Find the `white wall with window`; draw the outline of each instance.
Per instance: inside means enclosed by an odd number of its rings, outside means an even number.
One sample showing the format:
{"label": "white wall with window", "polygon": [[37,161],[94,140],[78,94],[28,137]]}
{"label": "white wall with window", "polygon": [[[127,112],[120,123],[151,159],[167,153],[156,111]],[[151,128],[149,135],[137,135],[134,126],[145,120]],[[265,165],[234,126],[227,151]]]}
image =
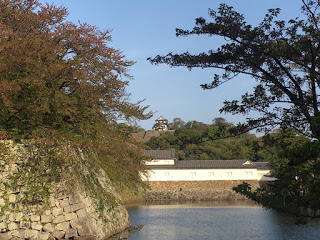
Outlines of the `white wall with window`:
{"label": "white wall with window", "polygon": [[264,171],[264,173],[258,174],[257,169],[213,169],[196,169],[154,169],[152,170],[148,170],[148,177],[142,177],[144,181],[196,181],[219,180],[260,180],[269,170]]}

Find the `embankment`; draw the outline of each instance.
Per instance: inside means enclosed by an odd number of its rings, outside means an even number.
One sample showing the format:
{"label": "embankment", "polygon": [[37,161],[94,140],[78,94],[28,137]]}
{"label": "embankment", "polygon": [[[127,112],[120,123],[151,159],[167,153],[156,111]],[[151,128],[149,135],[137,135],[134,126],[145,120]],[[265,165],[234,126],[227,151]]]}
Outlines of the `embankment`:
{"label": "embankment", "polygon": [[[247,198],[233,191],[232,188],[242,183],[244,181],[236,181],[230,180],[228,181],[164,181],[152,181],[148,182],[151,188],[145,191],[145,200],[148,201],[202,201],[225,200],[242,200]],[[259,181],[246,181],[251,185],[253,189],[257,188],[259,185]]]}

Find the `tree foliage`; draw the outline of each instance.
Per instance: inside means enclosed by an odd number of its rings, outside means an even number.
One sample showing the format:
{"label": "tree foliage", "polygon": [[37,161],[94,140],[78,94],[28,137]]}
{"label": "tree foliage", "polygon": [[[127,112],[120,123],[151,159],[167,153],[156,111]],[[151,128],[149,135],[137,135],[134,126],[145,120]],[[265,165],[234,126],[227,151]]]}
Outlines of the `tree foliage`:
{"label": "tree foliage", "polygon": [[175,149],[176,153],[178,159],[195,160],[207,160],[230,159],[249,159],[254,161],[265,160],[269,160],[273,153],[269,154],[264,150],[264,144],[262,140],[251,134],[243,134],[233,138],[229,138],[233,124],[229,123],[224,118],[216,118],[213,120],[213,124],[206,124],[195,121],[184,122],[180,118],[176,118],[169,125],[174,132],[175,133],[165,132],[158,137],[153,137],[145,144],[149,147],[156,150]]}
{"label": "tree foliage", "polygon": [[127,72],[128,67],[134,63],[126,60],[120,51],[108,46],[111,39],[110,30],[102,31],[97,28],[86,23],[76,24],[65,20],[69,13],[65,8],[47,4],[43,5],[38,0],[2,0],[0,6],[0,127],[9,133],[27,135],[39,127],[46,127],[50,129],[68,129],[84,135],[91,125],[104,122],[113,123],[120,118],[127,119],[144,119],[151,116],[143,114],[146,108],[137,103],[130,103],[125,89],[131,76]]}
{"label": "tree foliage", "polygon": [[222,75],[216,75],[211,83],[200,85],[205,89],[213,89],[233,79],[236,81],[239,74],[243,74],[255,79],[257,83],[252,93],[244,93],[241,100],[225,101],[224,106],[220,111],[235,114],[247,114],[253,110],[261,114],[259,118],[249,118],[246,124],[239,125],[239,131],[252,129],[269,130],[277,126],[295,129],[304,134],[313,138],[320,139],[320,122],[319,103],[320,97],[319,93],[320,87],[319,61],[320,42],[319,1],[309,0],[302,0],[302,10],[305,15],[305,19],[294,18],[288,21],[279,20],[280,9],[270,9],[263,20],[258,26],[254,27],[246,22],[243,15],[235,11],[232,7],[222,4],[217,11],[209,9],[210,22],[202,17],[196,19],[196,26],[191,30],[176,29],[176,36],[202,35],[219,36],[229,41],[225,44],[216,49],[194,55],[188,52],[180,54],[169,53],[165,56],[157,56],[149,60],[154,64],[164,63],[173,66],[184,66],[189,69],[196,68],[211,68],[225,70]]}
{"label": "tree foliage", "polygon": [[[238,186],[234,190],[262,204],[263,206],[298,215],[313,215],[318,216],[317,211],[320,210],[320,201],[319,203],[320,194],[319,190],[320,184],[320,177],[319,173],[320,167],[318,156],[320,147],[318,142],[314,142],[302,135],[298,135],[295,131],[287,130],[264,136],[265,145],[273,149],[273,156],[271,161],[272,173],[277,179],[254,191],[251,188],[247,183]],[[307,211],[312,209],[312,214]]]}

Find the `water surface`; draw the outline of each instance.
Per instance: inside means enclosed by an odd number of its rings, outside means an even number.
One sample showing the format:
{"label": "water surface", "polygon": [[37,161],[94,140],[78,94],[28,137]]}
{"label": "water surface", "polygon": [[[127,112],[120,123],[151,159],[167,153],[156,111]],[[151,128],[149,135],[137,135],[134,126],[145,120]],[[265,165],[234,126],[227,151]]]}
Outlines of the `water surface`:
{"label": "water surface", "polygon": [[293,217],[264,209],[257,205],[246,202],[215,202],[210,203],[175,204],[171,205],[144,205],[133,207],[128,207],[131,222],[133,226],[140,224],[145,225],[142,229],[129,235],[129,240],[212,240],[216,239],[221,240],[241,240],[247,239],[258,240],[278,240],[282,239],[287,240],[313,240],[320,239],[320,219],[315,219],[311,220],[305,225],[296,225]]}

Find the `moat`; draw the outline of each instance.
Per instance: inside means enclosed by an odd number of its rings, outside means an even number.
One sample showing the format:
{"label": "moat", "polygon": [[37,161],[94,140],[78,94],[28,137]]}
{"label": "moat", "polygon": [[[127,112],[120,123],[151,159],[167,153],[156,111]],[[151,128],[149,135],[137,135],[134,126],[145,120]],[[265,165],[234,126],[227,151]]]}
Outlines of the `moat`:
{"label": "moat", "polygon": [[128,240],[191,240],[197,239],[206,240],[214,240],[212,239],[227,240],[231,239],[238,240],[248,239],[257,240],[274,240],[285,239],[295,240],[320,239],[320,219],[307,219],[309,222],[303,225],[297,225],[295,218],[269,210],[265,210],[258,205],[248,202],[241,201],[233,202],[207,202],[197,203],[144,205],[128,207],[130,218],[133,226],[143,224],[144,226],[140,231],[129,233]]}

